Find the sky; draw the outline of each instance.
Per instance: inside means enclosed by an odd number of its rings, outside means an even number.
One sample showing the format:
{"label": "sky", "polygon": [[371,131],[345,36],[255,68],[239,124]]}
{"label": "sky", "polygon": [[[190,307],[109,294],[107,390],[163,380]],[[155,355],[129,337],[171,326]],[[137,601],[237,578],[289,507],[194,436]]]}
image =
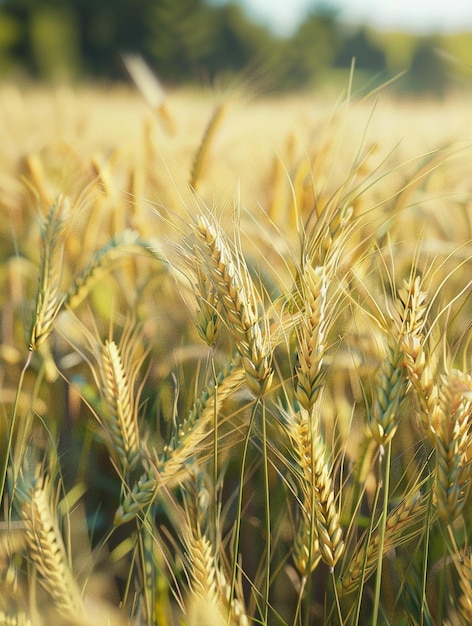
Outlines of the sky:
{"label": "sky", "polygon": [[[367,23],[380,28],[402,29],[419,33],[453,31],[472,27],[472,0],[325,0],[326,5],[340,8],[340,16],[344,22]],[[297,27],[313,4],[313,0],[238,0],[253,17],[269,26],[276,32],[283,35],[290,35]]]}

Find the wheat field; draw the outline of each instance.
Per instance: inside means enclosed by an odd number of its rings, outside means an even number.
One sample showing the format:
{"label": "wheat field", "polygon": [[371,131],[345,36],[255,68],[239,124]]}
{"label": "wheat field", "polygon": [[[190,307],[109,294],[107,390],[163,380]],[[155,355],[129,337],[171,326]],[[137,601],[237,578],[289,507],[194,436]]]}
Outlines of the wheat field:
{"label": "wheat field", "polygon": [[368,96],[309,94],[267,98],[243,89],[152,91],[140,91],[121,86],[46,87],[3,85],[0,90],[0,232],[1,328],[0,347],[0,624],[250,626],[466,624],[472,623],[471,506],[472,408],[471,325],[472,203],[470,107],[464,95],[440,101],[394,99],[386,90]]}

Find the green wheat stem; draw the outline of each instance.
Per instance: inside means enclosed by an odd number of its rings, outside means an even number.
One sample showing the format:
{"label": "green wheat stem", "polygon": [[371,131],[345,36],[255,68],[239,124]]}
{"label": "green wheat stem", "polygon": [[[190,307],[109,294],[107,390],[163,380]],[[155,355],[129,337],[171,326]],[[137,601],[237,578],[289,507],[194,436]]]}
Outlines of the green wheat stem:
{"label": "green wheat stem", "polygon": [[12,415],[9,428],[7,441],[6,452],[2,464],[0,472],[0,501],[3,497],[8,465],[8,459],[9,459],[13,443],[13,439],[18,411],[19,398],[21,393],[22,388],[25,375],[30,363],[32,356],[32,351],[29,351],[25,364],[21,371],[17,387],[12,411]]}
{"label": "green wheat stem", "polygon": [[[307,583],[308,578],[305,574],[304,576],[302,576],[300,588],[295,609],[295,612],[293,620],[293,624],[302,623],[302,617],[301,613],[305,595],[305,590]],[[308,626],[307,611],[305,611],[305,625]]]}
{"label": "green wheat stem", "polygon": [[[310,612],[312,589],[312,585],[313,577],[310,575],[304,577],[303,585],[304,601],[304,611],[303,622],[304,626],[309,626],[310,622]],[[310,525],[310,545],[312,542],[312,537],[314,532],[316,532],[315,525],[313,506],[312,507]],[[311,552],[311,545],[310,547],[310,554]]]}
{"label": "green wheat stem", "polygon": [[229,602],[231,604],[235,597],[235,592],[237,573],[237,568],[240,538],[241,522],[242,518],[244,478],[245,471],[251,434],[254,424],[257,411],[258,402],[255,402],[252,409],[248,427],[244,442],[239,481],[239,487],[235,530],[233,546],[233,562],[232,566]]}
{"label": "green wheat stem", "polygon": [[[366,547],[364,557],[364,562],[359,583],[359,592],[357,595],[357,600],[354,613],[355,618],[351,625],[356,626],[359,624],[361,607],[363,597],[362,590],[363,591],[366,572],[367,554],[367,546],[369,545],[374,528],[374,515],[372,514],[370,518],[370,522],[365,545]],[[381,485],[379,482],[375,491],[372,507],[372,511],[376,511],[380,495]]]}
{"label": "green wheat stem", "polygon": [[382,473],[382,466],[384,462],[383,496],[382,514],[380,523],[378,556],[375,588],[373,614],[372,626],[377,626],[380,609],[380,599],[382,575],[382,567],[388,509],[391,456],[391,440],[389,439],[384,450],[381,449],[379,458],[380,472]]}
{"label": "green wheat stem", "polygon": [[[428,558],[430,546],[430,535],[429,530],[431,525],[432,499],[433,492],[431,490],[429,498],[429,505],[427,511],[427,516],[425,522],[425,543],[423,552],[424,558],[422,566],[422,598],[426,599],[426,592],[428,568]],[[420,617],[420,626],[424,625],[425,607],[425,601],[421,602]]]}
{"label": "green wheat stem", "polygon": [[214,383],[214,392],[215,400],[214,405],[213,428],[213,497],[214,501],[213,512],[213,528],[218,528],[218,378],[215,366],[214,353],[214,349],[211,347],[211,364]]}
{"label": "green wheat stem", "polygon": [[260,399],[262,411],[262,436],[263,458],[263,466],[265,498],[266,536],[266,568],[264,617],[264,623],[268,623],[269,596],[270,590],[270,574],[271,552],[271,530],[270,507],[270,501],[268,452],[267,446],[266,415],[266,404],[263,398]]}
{"label": "green wheat stem", "polygon": [[333,587],[334,595],[336,610],[338,615],[339,623],[341,624],[343,623],[342,614],[339,597],[335,577],[335,573],[334,568],[330,568],[330,575],[331,573]]}

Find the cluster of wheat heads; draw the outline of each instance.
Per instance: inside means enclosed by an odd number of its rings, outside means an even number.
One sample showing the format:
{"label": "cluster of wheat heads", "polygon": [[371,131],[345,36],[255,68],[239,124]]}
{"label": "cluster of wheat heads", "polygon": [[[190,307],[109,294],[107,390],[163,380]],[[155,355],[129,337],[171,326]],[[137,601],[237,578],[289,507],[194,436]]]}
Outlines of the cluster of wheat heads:
{"label": "cluster of wheat heads", "polygon": [[[229,207],[203,196],[218,173],[209,165],[216,135],[224,127],[223,108],[219,105],[195,146],[184,181],[161,175],[155,148],[145,132],[140,145],[147,159],[126,161],[113,154],[106,164],[57,143],[23,158],[5,183],[0,205],[11,224],[1,262],[2,297],[0,482],[2,505],[0,533],[0,624],[127,624],[166,625],[470,624],[472,600],[472,570],[470,562],[470,477],[472,393],[468,309],[471,222],[466,207],[442,196],[440,209],[450,211],[451,226],[437,210],[434,186],[448,168],[450,153],[430,154],[400,167],[394,158],[386,165],[374,145],[361,144],[343,162],[338,120],[297,152],[292,137],[285,152],[259,165],[266,178],[257,201],[243,197]],[[66,152],[74,167],[57,177],[58,161]],[[143,197],[159,197],[159,206],[146,212]]]}

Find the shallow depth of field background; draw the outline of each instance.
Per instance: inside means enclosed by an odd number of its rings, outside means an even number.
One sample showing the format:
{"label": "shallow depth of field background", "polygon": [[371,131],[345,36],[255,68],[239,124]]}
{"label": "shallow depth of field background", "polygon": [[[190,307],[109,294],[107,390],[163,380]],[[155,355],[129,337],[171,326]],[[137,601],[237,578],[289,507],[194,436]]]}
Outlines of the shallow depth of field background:
{"label": "shallow depth of field background", "polygon": [[[460,464],[459,510],[442,517],[435,512],[436,485],[442,481],[434,447],[418,426],[415,389],[406,388],[403,417],[391,447],[390,491],[383,517],[419,497],[410,526],[402,518],[385,554],[385,576],[376,578],[364,561],[366,581],[344,596],[366,529],[380,529],[381,451],[366,427],[391,327],[398,323],[395,307],[403,284],[417,275],[428,296],[423,346],[441,394],[459,370],[464,373],[460,451],[470,460],[470,276],[472,229],[471,141],[472,49],[470,33],[418,35],[344,25],[326,4],[318,4],[296,32],[284,39],[251,22],[237,5],[209,5],[196,0],[155,0],[57,3],[22,0],[0,2],[0,563],[0,624],[43,624],[238,624],[466,624],[472,607],[471,520],[468,473]],[[291,305],[296,306],[304,248],[316,218],[325,219],[339,252],[326,306],[332,308],[323,367],[326,374],[320,422],[346,550],[331,571],[326,561],[306,577],[296,571],[294,548],[300,516],[299,471],[285,423],[293,398],[293,380],[299,364]],[[196,331],[200,303],[195,288],[199,255],[192,228],[200,213],[213,219],[245,262],[260,299],[256,309],[273,335],[274,385],[260,406],[246,386],[227,319],[217,343],[209,348]],[[98,359],[106,340],[119,344],[139,418],[140,458],[129,472],[120,472],[116,441],[107,430]],[[45,536],[60,535],[67,563],[59,576],[53,565],[39,566],[42,550],[28,548],[25,503],[43,479],[54,520]],[[31,323],[41,306],[39,295],[46,280],[56,281],[63,298],[40,347],[32,346]],[[54,267],[42,275],[48,222],[54,224],[53,207],[60,207],[60,245],[50,245]],[[160,490],[146,492],[144,475],[154,480],[176,450],[178,473]],[[198,433],[198,417],[209,408],[219,384],[223,398],[205,437]],[[333,234],[345,211],[357,222],[339,242]],[[330,245],[315,238],[320,258]],[[185,438],[198,438],[195,451]],[[231,552],[237,536],[238,558]]]}

